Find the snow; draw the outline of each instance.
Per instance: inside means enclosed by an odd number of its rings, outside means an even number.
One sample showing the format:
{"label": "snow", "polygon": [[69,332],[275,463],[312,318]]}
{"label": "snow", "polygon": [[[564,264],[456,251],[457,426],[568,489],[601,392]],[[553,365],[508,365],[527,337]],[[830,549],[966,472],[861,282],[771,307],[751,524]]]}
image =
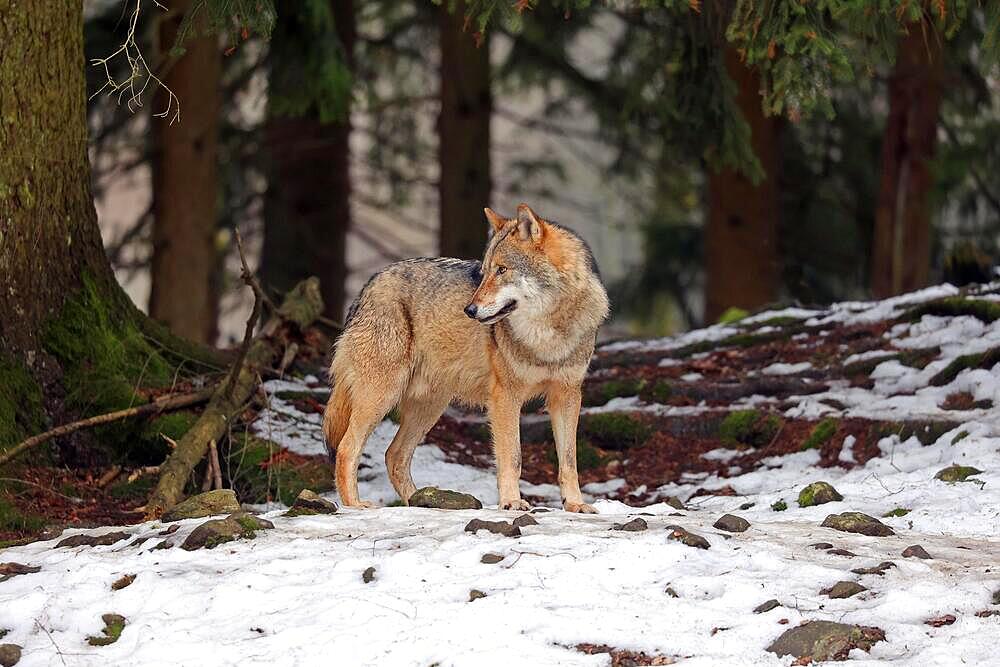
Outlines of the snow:
{"label": "snow", "polygon": [[812,368],[811,362],[801,362],[792,364],[788,363],[774,363],[760,370],[760,372],[767,375],[782,375],[800,373]]}

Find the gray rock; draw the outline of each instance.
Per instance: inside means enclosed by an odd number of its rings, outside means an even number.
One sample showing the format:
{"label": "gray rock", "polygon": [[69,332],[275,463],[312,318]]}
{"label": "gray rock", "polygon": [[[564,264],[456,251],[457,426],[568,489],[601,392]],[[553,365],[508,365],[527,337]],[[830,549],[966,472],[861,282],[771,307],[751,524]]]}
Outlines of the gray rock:
{"label": "gray rock", "polygon": [[129,538],[130,534],[120,531],[115,531],[96,536],[88,535],[84,534],[71,536],[60,541],[56,546],[58,548],[65,547],[69,548],[81,546],[107,546]]}
{"label": "gray rock", "polygon": [[755,608],[754,607],[753,613],[758,614],[765,613],[776,608],[780,606],[780,602],[776,599],[773,599],[766,601]]}
{"label": "gray rock", "polygon": [[325,499],[309,489],[304,489],[298,495],[290,508],[285,514],[285,516],[292,517],[325,514],[333,514],[337,513],[339,508],[336,503]]}
{"label": "gray rock", "polygon": [[823,481],[818,481],[808,485],[800,491],[798,498],[798,503],[800,507],[807,507],[819,505],[831,502],[844,500],[842,496],[830,483]]}
{"label": "gray rock", "polygon": [[375,580],[376,568],[371,566],[366,568],[362,574],[362,579],[364,583],[370,583]]}
{"label": "gray rock", "polygon": [[1000,605],[1000,589],[997,589],[994,593],[992,597],[992,604],[996,605]]}
{"label": "gray rock", "polygon": [[819,542],[808,545],[815,549],[822,550],[832,549],[834,544],[827,542]]}
{"label": "gray rock", "polygon": [[648,530],[648,525],[646,521],[640,517],[637,517],[632,520],[622,524],[617,523],[613,524],[612,530],[630,532],[638,532]]}
{"label": "gray rock", "polygon": [[939,471],[934,477],[939,480],[949,483],[953,483],[971,481],[968,479],[974,475],[983,473],[983,471],[971,466],[962,466],[955,464]]}
{"label": "gray rock", "polygon": [[864,568],[857,568],[852,570],[853,573],[861,575],[873,575],[882,576],[891,568],[897,567],[896,565],[889,561],[884,561],[877,565]]}
{"label": "gray rock", "polygon": [[198,526],[182,543],[181,548],[188,551],[204,548],[211,549],[217,546],[240,538],[251,539],[255,538],[257,530],[270,529],[274,528],[274,524],[269,521],[244,512],[236,512],[223,519],[210,520]]}
{"label": "gray rock", "polygon": [[678,541],[688,546],[702,549],[706,549],[710,548],[710,543],[703,537],[695,533],[689,531],[679,526],[673,525],[667,527],[670,538]]}
{"label": "gray rock", "polygon": [[239,512],[241,507],[234,492],[230,489],[221,489],[198,494],[183,501],[161,516],[161,522],[166,523],[181,520]]}
{"label": "gray rock", "polygon": [[537,520],[529,514],[525,513],[518,517],[512,521],[512,525],[520,529],[529,526],[539,525]]}
{"label": "gray rock", "polygon": [[12,644],[0,644],[0,667],[12,667],[20,661],[22,648],[18,645]]}
{"label": "gray rock", "polygon": [[41,566],[30,566],[14,562],[8,562],[4,563],[0,563],[0,583],[17,576],[28,574],[36,573],[41,570]]}
{"label": "gray rock", "polygon": [[674,598],[679,598],[679,596],[673,587],[668,587],[665,589],[664,593],[668,595],[669,597]]}
{"label": "gray rock", "polygon": [[894,531],[874,517],[858,512],[846,512],[839,514],[831,514],[822,522],[821,526],[844,532],[856,533],[871,536],[886,536],[895,535]]}
{"label": "gray rock", "polygon": [[503,535],[507,537],[519,537],[521,533],[520,529],[509,522],[505,521],[487,521],[479,519],[472,519],[466,526],[464,530],[468,532],[476,533],[480,530],[486,530],[493,533]]}
{"label": "gray rock", "polygon": [[807,658],[815,662],[830,660],[846,660],[850,651],[856,647],[868,652],[876,642],[885,640],[885,634],[880,628],[844,624],[828,621],[810,621],[786,631],[771,644],[767,650],[780,656],[790,655],[800,659]]}
{"label": "gray rock", "polygon": [[455,510],[466,509],[482,509],[482,503],[472,495],[450,490],[439,489],[435,487],[424,487],[416,491],[408,500],[408,506]]}
{"label": "gray rock", "polygon": [[842,548],[836,548],[827,550],[827,554],[836,555],[846,557],[854,557],[858,555],[853,552]]}
{"label": "gray rock", "polygon": [[908,558],[910,557],[922,559],[931,559],[932,557],[926,550],[925,548],[920,545],[912,545],[903,550],[901,555]]}
{"label": "gray rock", "polygon": [[505,556],[501,554],[491,553],[485,553],[481,558],[480,562],[484,564],[496,564],[504,560]]}
{"label": "gray rock", "polygon": [[660,500],[674,509],[685,510],[686,508],[684,504],[681,500],[674,496],[669,496],[664,499]]}
{"label": "gray rock", "polygon": [[853,581],[840,581],[832,586],[821,590],[820,593],[834,599],[845,599],[869,589]]}
{"label": "gray rock", "polygon": [[715,528],[729,532],[744,532],[751,526],[750,522],[743,518],[730,514],[725,514],[718,519],[713,525]]}

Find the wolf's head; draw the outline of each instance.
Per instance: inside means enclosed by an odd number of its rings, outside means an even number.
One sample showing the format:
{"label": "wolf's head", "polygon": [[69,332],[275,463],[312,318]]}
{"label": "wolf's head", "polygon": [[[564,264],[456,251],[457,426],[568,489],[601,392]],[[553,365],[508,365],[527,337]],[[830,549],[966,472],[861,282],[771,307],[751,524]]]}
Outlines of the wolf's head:
{"label": "wolf's head", "polygon": [[606,302],[606,296],[600,286],[593,257],[585,243],[570,231],[541,218],[524,203],[518,206],[516,218],[505,218],[487,207],[484,211],[492,229],[482,264],[482,279],[465,311],[469,317],[487,324],[495,323],[515,312],[543,315],[550,312],[568,291],[596,286]]}

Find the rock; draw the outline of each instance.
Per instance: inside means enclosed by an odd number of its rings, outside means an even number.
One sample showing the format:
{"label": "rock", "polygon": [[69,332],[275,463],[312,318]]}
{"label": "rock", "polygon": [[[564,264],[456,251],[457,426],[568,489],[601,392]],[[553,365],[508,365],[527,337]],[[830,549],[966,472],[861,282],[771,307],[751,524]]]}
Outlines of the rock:
{"label": "rock", "polygon": [[889,561],[885,561],[877,565],[865,568],[857,568],[852,570],[853,573],[861,575],[872,575],[883,576],[887,570],[897,566]]}
{"label": "rock", "polygon": [[679,596],[673,587],[668,586],[664,591],[665,594],[672,598],[679,598]]}
{"label": "rock", "polygon": [[666,527],[670,532],[669,537],[682,543],[688,546],[702,549],[706,549],[710,548],[710,543],[704,537],[686,530],[682,527],[674,525]]}
{"label": "rock", "polygon": [[664,503],[675,509],[680,510],[685,510],[686,508],[684,504],[681,500],[674,496],[668,496],[660,501]]}
{"label": "rock", "polygon": [[84,534],[71,536],[60,541],[56,546],[58,548],[65,547],[69,548],[81,546],[107,546],[129,538],[130,534],[120,531],[116,531],[97,536],[88,535]]}
{"label": "rock", "polygon": [[450,490],[439,489],[435,487],[424,487],[416,491],[408,500],[408,506],[419,507],[457,510],[464,509],[482,509],[482,503],[472,495]]}
{"label": "rock", "polygon": [[161,517],[161,522],[166,523],[187,519],[234,513],[240,511],[241,507],[234,492],[230,489],[221,489],[198,494],[183,501],[175,506]]}
{"label": "rock", "polygon": [[274,524],[269,521],[244,512],[236,512],[223,519],[210,520],[198,526],[182,543],[181,548],[188,551],[192,551],[201,548],[211,549],[221,544],[232,541],[238,538],[253,539],[256,535],[256,530],[270,529],[274,528]]}
{"label": "rock", "polygon": [[1000,589],[996,589],[998,590],[993,593],[992,600],[992,604],[996,605],[1000,605]]}
{"label": "rock", "polygon": [[1,583],[16,576],[40,572],[41,566],[30,566],[14,562],[7,562],[5,563],[0,563],[0,583]]}
{"label": "rock", "polygon": [[832,549],[834,544],[827,542],[817,542],[819,543],[814,543],[810,545],[813,549],[823,550]]}
{"label": "rock", "polygon": [[485,553],[481,558],[480,562],[484,564],[495,564],[500,562],[504,560],[505,556],[500,554],[492,553]]}
{"label": "rock", "polygon": [[365,584],[370,583],[375,580],[376,568],[371,566],[366,568],[362,574],[362,579]]}
{"label": "rock", "polygon": [[853,581],[840,581],[832,586],[821,590],[820,593],[834,599],[842,599],[851,597],[869,589]]}
{"label": "rock", "polygon": [[613,524],[612,530],[631,532],[638,532],[648,530],[648,525],[646,521],[640,517],[634,519],[623,524],[617,523]]}
{"label": "rock", "polygon": [[755,504],[754,502],[748,502],[744,503],[739,506],[739,510],[748,510],[752,508]]}
{"label": "rock", "polygon": [[798,503],[800,507],[807,507],[814,506],[836,501],[842,501],[843,497],[832,485],[824,481],[818,481],[808,485],[800,491],[798,498]]}
{"label": "rock", "polygon": [[831,514],[822,522],[821,526],[830,528],[844,532],[856,533],[871,536],[886,536],[895,535],[894,531],[874,517],[858,512],[845,512],[840,514]]}
{"label": "rock", "polygon": [[947,614],[936,617],[926,620],[925,624],[932,627],[941,627],[953,624],[957,621],[955,616],[951,614]]}
{"label": "rock", "polygon": [[730,514],[725,514],[718,519],[713,525],[715,528],[729,532],[744,532],[750,527],[750,523],[746,519]]}
{"label": "rock", "polygon": [[337,504],[321,497],[317,494],[310,490],[304,489],[297,496],[290,509],[286,512],[284,516],[291,517],[324,514],[334,514],[338,512],[338,508]]}
{"label": "rock", "polygon": [[87,640],[91,646],[106,646],[115,643],[119,638],[126,624],[126,620],[123,615],[113,614],[103,614],[102,619],[105,625],[102,631],[105,636],[101,637],[90,636]]}
{"label": "rock", "polygon": [[529,514],[525,513],[518,517],[512,521],[512,525],[520,529],[529,526],[539,525],[537,520]]}
{"label": "rock", "polygon": [[981,618],[987,618],[996,616],[1000,616],[1000,610],[980,610],[982,611],[976,612],[975,616]]}
{"label": "rock", "polygon": [[487,594],[477,589],[471,589],[469,592],[469,602],[472,602],[478,599],[485,598]]}
{"label": "rock", "polygon": [[827,551],[828,555],[829,554],[837,555],[845,557],[854,557],[858,555],[853,552],[842,548],[835,548]]}
{"label": "rock", "polygon": [[754,608],[753,613],[758,614],[765,613],[776,608],[780,606],[779,600],[775,599],[771,599],[761,604]]}
{"label": "rock", "polygon": [[21,647],[14,644],[0,644],[0,667],[12,667],[20,661],[21,657]]}
{"label": "rock", "polygon": [[974,475],[983,473],[984,471],[978,469],[970,466],[962,466],[955,464],[941,470],[935,474],[934,478],[948,483],[952,483],[969,481],[968,478]]}
{"label": "rock", "polygon": [[174,543],[170,540],[163,540],[153,547],[150,551],[161,550],[166,550],[174,547]]}
{"label": "rock", "polygon": [[134,582],[136,578],[136,574],[128,574],[123,576],[114,582],[111,586],[112,590],[116,590],[115,591],[123,589],[129,586]]}
{"label": "rock", "polygon": [[466,526],[464,530],[468,532],[476,533],[480,530],[486,530],[493,533],[503,535],[507,537],[519,537],[521,533],[520,529],[509,522],[505,521],[487,521],[479,519],[472,519]]}
{"label": "rock", "polygon": [[930,559],[933,557],[920,545],[912,545],[903,550],[901,555],[908,558],[910,557],[922,559]]}
{"label": "rock", "polygon": [[175,524],[170,526],[164,530],[157,533],[158,536],[165,536],[170,535],[176,532],[180,527],[179,525]]}
{"label": "rock", "polygon": [[780,656],[790,655],[800,659],[807,659],[817,662],[829,660],[846,660],[850,651],[856,647],[868,652],[876,642],[885,640],[885,634],[880,628],[844,624],[828,621],[810,621],[786,631],[771,644],[767,650]]}

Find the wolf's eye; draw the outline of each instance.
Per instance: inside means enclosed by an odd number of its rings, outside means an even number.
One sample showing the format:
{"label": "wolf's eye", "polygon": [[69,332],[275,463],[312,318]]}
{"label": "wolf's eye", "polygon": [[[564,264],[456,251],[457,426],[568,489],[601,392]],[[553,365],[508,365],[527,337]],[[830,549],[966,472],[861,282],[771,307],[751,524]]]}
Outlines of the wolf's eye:
{"label": "wolf's eye", "polygon": [[495,270],[496,275],[501,275],[507,271],[507,267],[500,265],[498,265]]}

